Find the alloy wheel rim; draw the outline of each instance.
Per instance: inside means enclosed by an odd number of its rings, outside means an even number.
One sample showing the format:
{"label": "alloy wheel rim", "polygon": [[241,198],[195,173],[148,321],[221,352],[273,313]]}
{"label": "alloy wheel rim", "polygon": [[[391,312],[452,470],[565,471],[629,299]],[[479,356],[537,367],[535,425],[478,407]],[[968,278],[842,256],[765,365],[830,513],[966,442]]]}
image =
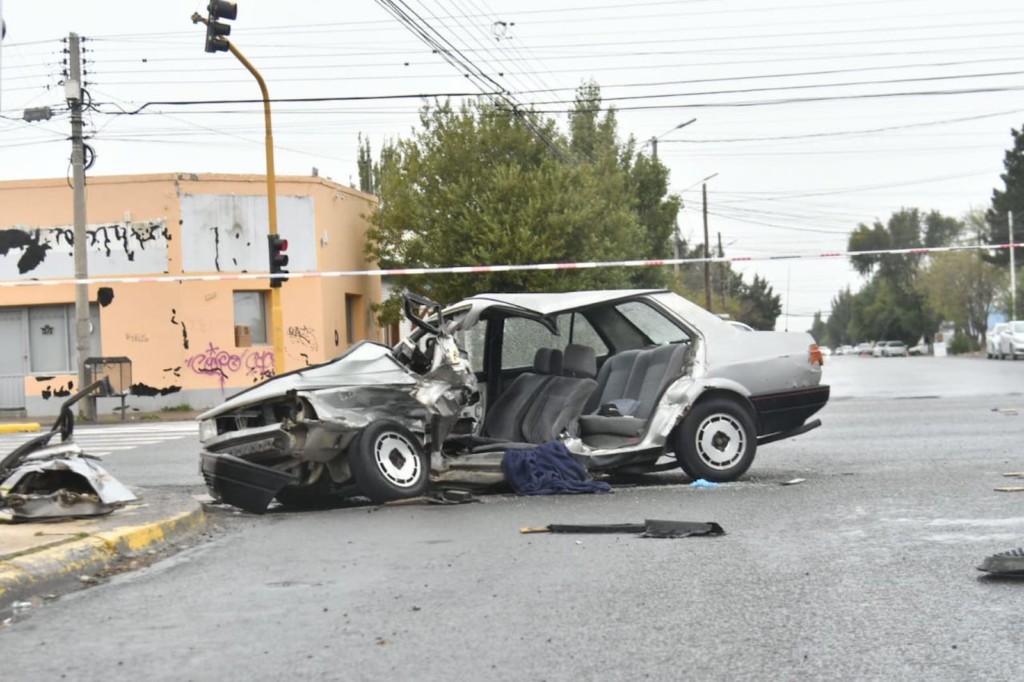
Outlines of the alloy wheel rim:
{"label": "alloy wheel rim", "polygon": [[708,416],[701,422],[696,435],[696,444],[697,452],[702,462],[713,469],[722,470],[728,469],[736,465],[746,450],[746,433],[739,421],[730,415],[721,413]]}
{"label": "alloy wheel rim", "polygon": [[415,486],[421,474],[421,459],[418,454],[415,446],[411,441],[400,434],[388,432],[382,435],[374,442],[374,457],[377,468],[388,482],[398,487],[405,488]]}

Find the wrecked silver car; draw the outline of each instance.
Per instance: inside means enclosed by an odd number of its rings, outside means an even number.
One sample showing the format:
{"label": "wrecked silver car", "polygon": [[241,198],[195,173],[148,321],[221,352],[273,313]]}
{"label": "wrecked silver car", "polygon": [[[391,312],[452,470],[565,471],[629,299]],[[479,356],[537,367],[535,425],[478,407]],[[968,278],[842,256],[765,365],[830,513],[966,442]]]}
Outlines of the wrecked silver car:
{"label": "wrecked silver car", "polygon": [[405,311],[416,330],[393,349],[364,341],[331,362],[278,376],[241,393],[200,416],[201,468],[211,493],[222,501],[259,513],[275,498],[284,505],[311,506],[354,495],[380,502],[424,495],[430,486],[501,484],[502,453],[558,440],[592,473],[642,473],[680,467],[688,476],[713,481],[734,481],[750,467],[758,446],[803,433],[821,424],[808,420],[828,402],[829,386],[820,385],[822,356],[808,333],[744,332],[672,292],[658,289],[537,294],[480,294],[443,310],[431,301],[407,293]]}
{"label": "wrecked silver car", "polygon": [[[23,443],[0,461],[0,509],[5,507],[14,521],[37,520],[69,517],[76,518],[106,515],[136,499],[135,495],[100,466],[96,457],[84,453],[73,439],[75,419],[70,407],[94,391],[102,390],[104,395],[112,395],[109,380],[103,379],[91,384],[67,399],[61,406],[58,418],[50,430]],[[50,443],[59,434],[60,442]]]}

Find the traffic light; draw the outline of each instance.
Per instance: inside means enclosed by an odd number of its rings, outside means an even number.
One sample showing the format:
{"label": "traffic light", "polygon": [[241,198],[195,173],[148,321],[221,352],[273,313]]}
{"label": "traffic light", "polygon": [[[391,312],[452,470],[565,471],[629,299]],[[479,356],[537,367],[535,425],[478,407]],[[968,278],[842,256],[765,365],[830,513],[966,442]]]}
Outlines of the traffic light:
{"label": "traffic light", "polygon": [[210,0],[208,7],[208,15],[205,51],[211,53],[219,51],[229,51],[228,41],[223,37],[230,34],[231,26],[217,21],[218,19],[235,20],[237,16],[237,7],[236,3],[223,0]]}
{"label": "traffic light", "polygon": [[[288,264],[289,258],[286,253],[288,246],[288,241],[275,234],[268,235],[269,258],[269,271],[272,275],[277,274],[287,274],[288,270],[284,269]],[[270,288],[277,288],[281,286],[283,282],[287,281],[288,277],[282,277],[278,278],[271,278]]]}

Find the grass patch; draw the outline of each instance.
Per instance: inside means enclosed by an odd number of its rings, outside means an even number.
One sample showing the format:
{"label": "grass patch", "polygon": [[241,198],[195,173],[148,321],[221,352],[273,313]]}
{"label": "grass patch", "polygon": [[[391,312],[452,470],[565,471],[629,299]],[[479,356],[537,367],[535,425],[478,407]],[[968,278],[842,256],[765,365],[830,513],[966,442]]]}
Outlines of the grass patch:
{"label": "grass patch", "polygon": [[193,407],[187,403],[181,403],[181,404],[163,407],[159,410],[166,413],[169,412],[189,412],[193,411]]}

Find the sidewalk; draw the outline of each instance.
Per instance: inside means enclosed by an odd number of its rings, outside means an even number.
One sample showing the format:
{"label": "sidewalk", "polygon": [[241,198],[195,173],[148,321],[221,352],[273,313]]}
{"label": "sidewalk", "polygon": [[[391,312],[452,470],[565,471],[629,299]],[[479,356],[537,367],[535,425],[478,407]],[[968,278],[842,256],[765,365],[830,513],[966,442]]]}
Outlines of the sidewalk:
{"label": "sidewalk", "polygon": [[96,581],[96,575],[116,566],[123,559],[159,551],[184,541],[205,527],[206,517],[200,502],[186,493],[156,489],[132,489],[140,500],[104,517],[43,523],[33,522],[13,524],[0,512],[0,616],[14,604],[68,591]]}

